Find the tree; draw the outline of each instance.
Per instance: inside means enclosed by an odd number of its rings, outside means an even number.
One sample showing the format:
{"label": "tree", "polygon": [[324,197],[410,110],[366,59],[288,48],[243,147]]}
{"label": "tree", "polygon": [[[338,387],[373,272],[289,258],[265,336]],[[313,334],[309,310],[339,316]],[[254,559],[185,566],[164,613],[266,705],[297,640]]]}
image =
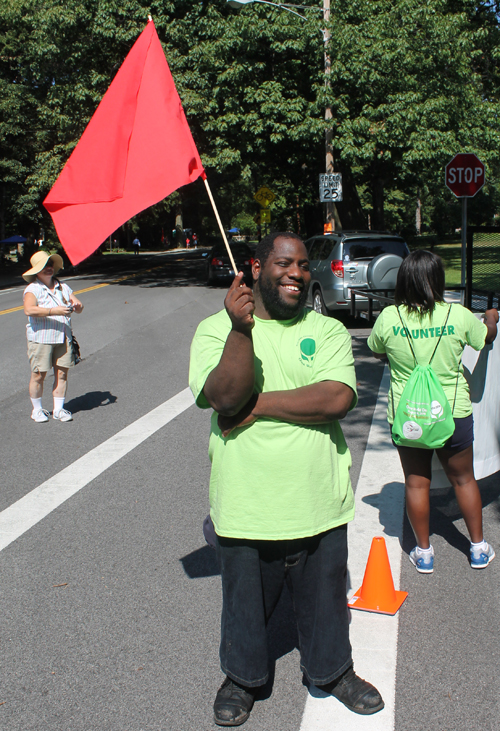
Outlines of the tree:
{"label": "tree", "polygon": [[[498,4],[471,0],[332,0],[331,85],[325,86],[321,14],[312,2],[306,21],[260,3],[235,13],[223,0],[205,0],[196,4],[186,0],[152,0],[77,0],[69,5],[61,0],[0,0],[0,181],[0,204],[5,223],[24,232],[50,221],[41,203],[58,175],[128,51],[143,29],[151,11],[225,225],[239,214],[254,217],[259,210],[252,196],[263,183],[274,191],[273,226],[315,233],[322,227],[322,212],[318,197],[318,174],[324,171],[324,108],[332,106],[336,167],[343,172],[348,193],[340,211],[345,221],[355,221],[357,190],[374,227],[383,227],[387,221],[399,230],[411,224],[418,191],[429,225],[450,198],[443,189],[442,167],[453,154],[463,148],[476,152],[487,165],[488,179],[498,180],[499,47]],[[216,223],[202,187],[193,184],[132,221],[131,226],[147,227],[156,240],[175,220],[176,211],[182,206],[193,228],[216,232]]]}
{"label": "tree", "polygon": [[[12,175],[4,178],[8,186],[5,214],[10,220],[49,224],[41,203],[70,154],[121,62],[141,31],[151,10],[192,130],[226,219],[239,212],[253,213],[253,193],[264,182],[275,188],[283,219],[295,212],[297,194],[303,205],[316,205],[316,161],[321,149],[322,124],[313,89],[321,75],[321,41],[317,25],[303,27],[300,20],[272,12],[272,18],[251,12],[238,17],[222,1],[194,5],[186,0],[145,6],[137,0],[114,1],[78,0],[69,7],[60,0],[1,0],[0,13],[5,29],[0,35],[0,57],[4,107],[19,112],[0,140],[0,165]],[[181,198],[189,208],[191,191],[180,191]]]}
{"label": "tree", "polygon": [[371,223],[374,228],[384,228],[387,200],[393,208],[391,219],[401,225],[407,216],[407,196],[416,199],[417,189],[428,192],[429,197],[443,197],[443,166],[457,151],[466,150],[477,153],[485,163],[491,176],[498,176],[498,148],[500,144],[499,115],[499,56],[500,40],[497,7],[492,4],[467,0],[367,0],[333,0],[330,51],[332,60],[331,89],[328,98],[333,110],[334,142],[338,157],[352,165],[359,186],[365,186],[371,202]]}

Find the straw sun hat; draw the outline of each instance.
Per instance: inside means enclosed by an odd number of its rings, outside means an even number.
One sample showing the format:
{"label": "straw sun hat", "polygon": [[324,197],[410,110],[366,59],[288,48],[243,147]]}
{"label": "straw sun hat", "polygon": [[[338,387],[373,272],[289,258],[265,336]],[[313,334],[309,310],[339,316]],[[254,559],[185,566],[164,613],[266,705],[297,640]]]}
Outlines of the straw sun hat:
{"label": "straw sun hat", "polygon": [[57,274],[58,271],[63,268],[63,260],[61,256],[57,254],[53,254],[51,255],[44,251],[38,251],[30,258],[31,268],[22,275],[24,280],[29,283],[33,282],[35,279],[37,274],[43,270],[49,259],[52,261],[54,268],[54,274]]}

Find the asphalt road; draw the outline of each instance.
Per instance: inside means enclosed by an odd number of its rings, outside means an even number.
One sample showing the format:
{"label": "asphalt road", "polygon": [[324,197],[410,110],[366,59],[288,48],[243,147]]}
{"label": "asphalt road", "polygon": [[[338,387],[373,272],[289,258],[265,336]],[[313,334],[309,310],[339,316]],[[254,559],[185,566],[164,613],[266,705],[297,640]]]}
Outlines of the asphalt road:
{"label": "asphalt road", "polygon": [[[218,665],[220,582],[213,552],[204,543],[201,526],[208,509],[208,445],[209,413],[192,406],[136,447],[0,553],[1,616],[0,727],[10,731],[171,731],[213,729],[211,705],[222,677]],[[72,322],[85,359],[70,372],[67,406],[74,414],[74,422],[35,424],[29,419],[28,378],[23,311],[1,312],[21,306],[23,285],[0,290],[0,370],[0,435],[3,482],[0,498],[0,512],[116,434],[186,388],[190,341],[200,320],[222,308],[224,290],[204,287],[203,266],[197,254],[131,259],[124,271],[67,280],[86,307]],[[433,577],[419,576],[403,555],[401,583],[411,594],[400,613],[395,728],[402,731],[432,731],[500,728],[498,701],[499,605],[496,561],[486,572],[470,572],[464,557],[463,526],[446,490],[433,497],[434,542],[441,554]],[[308,692],[302,681],[290,600],[285,593],[270,625],[269,637],[274,670],[245,728],[249,731],[298,731]],[[366,348],[367,327],[351,328],[361,403],[342,423],[353,457],[352,480],[357,482],[383,370]],[[499,479],[495,477],[483,481],[489,541],[500,547],[498,520]],[[402,543],[407,550],[413,546],[407,528]],[[43,405],[51,409],[49,378]]]}

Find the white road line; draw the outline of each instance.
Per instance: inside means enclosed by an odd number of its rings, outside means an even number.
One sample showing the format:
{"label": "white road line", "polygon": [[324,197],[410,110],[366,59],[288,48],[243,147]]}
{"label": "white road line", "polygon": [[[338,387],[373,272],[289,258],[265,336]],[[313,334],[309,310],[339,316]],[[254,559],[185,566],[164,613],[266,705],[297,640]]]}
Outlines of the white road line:
{"label": "white road line", "polygon": [[0,550],[2,550],[49,514],[65,501],[80,490],[116,462],[192,405],[194,400],[190,390],[187,388],[182,391],[131,424],[83,456],[0,513]]}
{"label": "white road line", "polygon": [[[401,557],[400,538],[402,534],[404,502],[403,476],[397,452],[392,445],[386,418],[387,397],[389,374],[386,366],[379,393],[356,491],[356,517],[349,527],[349,598],[361,587],[372,538],[376,536],[385,536],[395,587],[399,588]],[[346,709],[340,702],[312,687],[306,702],[300,731],[390,731],[394,729],[395,693],[395,680],[397,653],[398,615],[390,616],[355,610],[351,610],[350,632],[355,669],[358,674],[373,683],[380,690],[385,702],[385,709],[372,716],[361,716]]]}

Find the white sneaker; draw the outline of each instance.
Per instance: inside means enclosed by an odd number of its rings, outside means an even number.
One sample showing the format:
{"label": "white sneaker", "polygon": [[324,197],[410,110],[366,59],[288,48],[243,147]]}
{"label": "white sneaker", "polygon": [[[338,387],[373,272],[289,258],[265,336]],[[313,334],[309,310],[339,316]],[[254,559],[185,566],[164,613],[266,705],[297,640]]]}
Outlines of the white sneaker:
{"label": "white sneaker", "polygon": [[434,550],[432,546],[430,546],[431,551],[428,553],[422,553],[418,545],[410,552],[409,556],[410,560],[416,568],[419,573],[433,573],[434,555]]}
{"label": "white sneaker", "polygon": [[53,419],[59,420],[63,422],[73,421],[72,413],[64,409],[62,409],[57,412],[53,412]]}
{"label": "white sneaker", "polygon": [[475,569],[482,569],[488,566],[488,565],[495,557],[495,552],[492,546],[486,542],[484,542],[484,546],[479,548],[470,546],[470,559],[471,567]]}
{"label": "white sneaker", "polygon": [[49,412],[43,409],[36,410],[38,411],[33,410],[31,415],[31,419],[38,423],[47,422],[49,419]]}

